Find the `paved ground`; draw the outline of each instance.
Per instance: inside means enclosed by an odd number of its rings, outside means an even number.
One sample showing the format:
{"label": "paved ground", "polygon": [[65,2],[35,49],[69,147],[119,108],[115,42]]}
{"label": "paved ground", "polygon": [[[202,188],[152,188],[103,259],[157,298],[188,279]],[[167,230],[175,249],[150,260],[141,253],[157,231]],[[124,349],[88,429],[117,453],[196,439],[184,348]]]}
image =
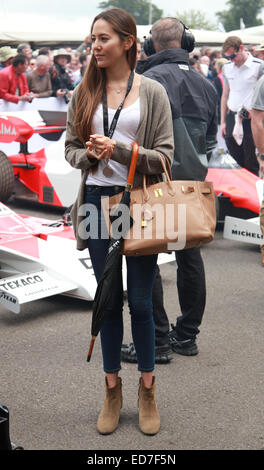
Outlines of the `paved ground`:
{"label": "paved ground", "polygon": [[[257,248],[222,239],[222,232],[217,232],[215,241],[202,249],[207,278],[207,306],[198,341],[200,354],[191,358],[175,355],[170,365],[160,365],[156,367],[158,401],[161,418],[161,429],[158,435],[151,437],[142,435],[138,428],[137,401],[137,386],[139,374],[134,364],[123,364],[122,374],[124,393],[124,404],[119,428],[111,436],[102,436],[97,433],[95,423],[104,397],[104,378],[101,368],[101,353],[98,339],[90,364],[86,362],[87,347],[90,339],[91,305],[85,302],[58,296],[24,305],[19,317],[0,308],[0,348],[1,378],[0,399],[10,410],[11,440],[27,449],[65,449],[106,450],[137,449],[142,450],[221,449],[264,449],[263,408],[264,375],[263,371],[264,355],[263,269],[260,264],[260,255]],[[161,267],[164,284],[166,307],[170,321],[174,322],[179,311],[175,280],[175,265],[171,263]],[[125,340],[130,341],[129,313],[126,306],[124,315],[125,321]],[[49,217],[49,213],[41,211],[42,215]],[[58,215],[53,211],[52,219]],[[26,211],[19,206],[19,212]]]}

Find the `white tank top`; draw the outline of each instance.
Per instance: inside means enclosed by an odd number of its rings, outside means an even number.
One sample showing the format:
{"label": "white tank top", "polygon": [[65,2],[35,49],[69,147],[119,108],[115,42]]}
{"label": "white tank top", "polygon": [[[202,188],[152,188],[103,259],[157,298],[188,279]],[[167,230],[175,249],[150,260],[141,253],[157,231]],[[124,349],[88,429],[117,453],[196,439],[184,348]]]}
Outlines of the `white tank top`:
{"label": "white tank top", "polygon": [[[140,119],[140,97],[133,104],[122,109],[113,135],[114,140],[128,144],[134,142]],[[125,186],[126,184],[128,173],[128,167],[110,159],[108,165],[113,170],[113,174],[111,177],[107,177],[102,173],[105,166],[104,160],[99,162],[96,172],[92,173],[90,172],[85,183],[88,185],[109,186],[119,185],[117,186]],[[94,114],[92,125],[93,133],[96,134],[104,135],[103,122],[103,107],[100,103]],[[116,111],[115,109],[108,108],[108,120],[110,125]]]}

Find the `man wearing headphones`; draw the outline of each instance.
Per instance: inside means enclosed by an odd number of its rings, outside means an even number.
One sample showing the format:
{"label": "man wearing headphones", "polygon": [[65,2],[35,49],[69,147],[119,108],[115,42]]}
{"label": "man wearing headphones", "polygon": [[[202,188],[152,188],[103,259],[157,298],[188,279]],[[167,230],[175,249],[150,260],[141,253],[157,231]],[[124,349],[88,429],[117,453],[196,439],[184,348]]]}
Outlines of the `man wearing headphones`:
{"label": "man wearing headphones", "polygon": [[[206,176],[208,159],[213,149],[216,145],[217,123],[217,95],[214,86],[196,70],[189,66],[189,53],[194,49],[195,41],[194,36],[182,22],[175,18],[164,18],[157,21],[153,26],[151,32],[152,36],[146,40],[143,47],[147,58],[138,62],[136,71],[152,79],[156,80],[165,87],[170,101],[172,113],[175,148],[172,175],[174,180],[204,180]],[[168,363],[172,358],[172,351],[188,356],[196,355],[198,351],[196,339],[204,312],[206,296],[206,291],[204,267],[199,247],[190,249],[175,251],[175,255],[177,263],[177,285],[181,315],[177,318],[175,326],[169,332],[169,322],[163,304],[163,291],[159,268],[157,268],[157,274],[153,290],[153,312],[155,324],[156,340],[156,363]],[[121,357],[124,362],[137,362],[134,344],[122,345]]]}

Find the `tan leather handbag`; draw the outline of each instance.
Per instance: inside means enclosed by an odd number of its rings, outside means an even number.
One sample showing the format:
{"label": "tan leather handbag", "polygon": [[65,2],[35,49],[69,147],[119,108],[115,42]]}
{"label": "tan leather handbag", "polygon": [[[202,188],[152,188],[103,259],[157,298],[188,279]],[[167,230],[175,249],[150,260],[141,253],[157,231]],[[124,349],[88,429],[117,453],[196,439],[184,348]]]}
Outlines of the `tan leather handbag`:
{"label": "tan leather handbag", "polygon": [[[129,209],[124,208],[124,212],[120,216],[119,222],[122,226],[125,217],[127,226],[127,219],[124,213],[128,209],[133,222],[131,228],[125,233],[122,253],[127,256],[137,256],[155,254],[200,246],[213,240],[216,223],[215,197],[212,183],[196,181],[172,181],[161,157],[166,180],[146,187],[146,176],[143,177],[143,187],[132,189]],[[117,208],[121,198],[121,194],[109,198],[109,208],[104,207],[105,216],[109,218],[109,211],[113,212]]]}

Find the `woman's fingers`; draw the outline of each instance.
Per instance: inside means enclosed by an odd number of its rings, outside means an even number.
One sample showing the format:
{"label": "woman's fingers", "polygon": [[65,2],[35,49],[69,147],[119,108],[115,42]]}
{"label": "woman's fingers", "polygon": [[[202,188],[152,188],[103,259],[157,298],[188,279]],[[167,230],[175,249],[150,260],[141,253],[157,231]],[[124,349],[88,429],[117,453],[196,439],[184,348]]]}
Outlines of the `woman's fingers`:
{"label": "woman's fingers", "polygon": [[98,159],[100,160],[105,159],[110,159],[112,155],[112,152],[107,148],[106,148],[98,155]]}
{"label": "woman's fingers", "polygon": [[93,149],[88,148],[89,152],[89,157],[92,157],[98,159],[96,160],[110,159],[112,155],[112,152],[108,149],[106,148],[101,151],[100,151]]}
{"label": "woman's fingers", "polygon": [[99,160],[103,159],[107,159],[111,158],[112,155],[114,150],[112,145],[109,144],[101,145],[97,143],[94,142],[89,141],[85,143],[89,151],[93,153],[93,156]]}

